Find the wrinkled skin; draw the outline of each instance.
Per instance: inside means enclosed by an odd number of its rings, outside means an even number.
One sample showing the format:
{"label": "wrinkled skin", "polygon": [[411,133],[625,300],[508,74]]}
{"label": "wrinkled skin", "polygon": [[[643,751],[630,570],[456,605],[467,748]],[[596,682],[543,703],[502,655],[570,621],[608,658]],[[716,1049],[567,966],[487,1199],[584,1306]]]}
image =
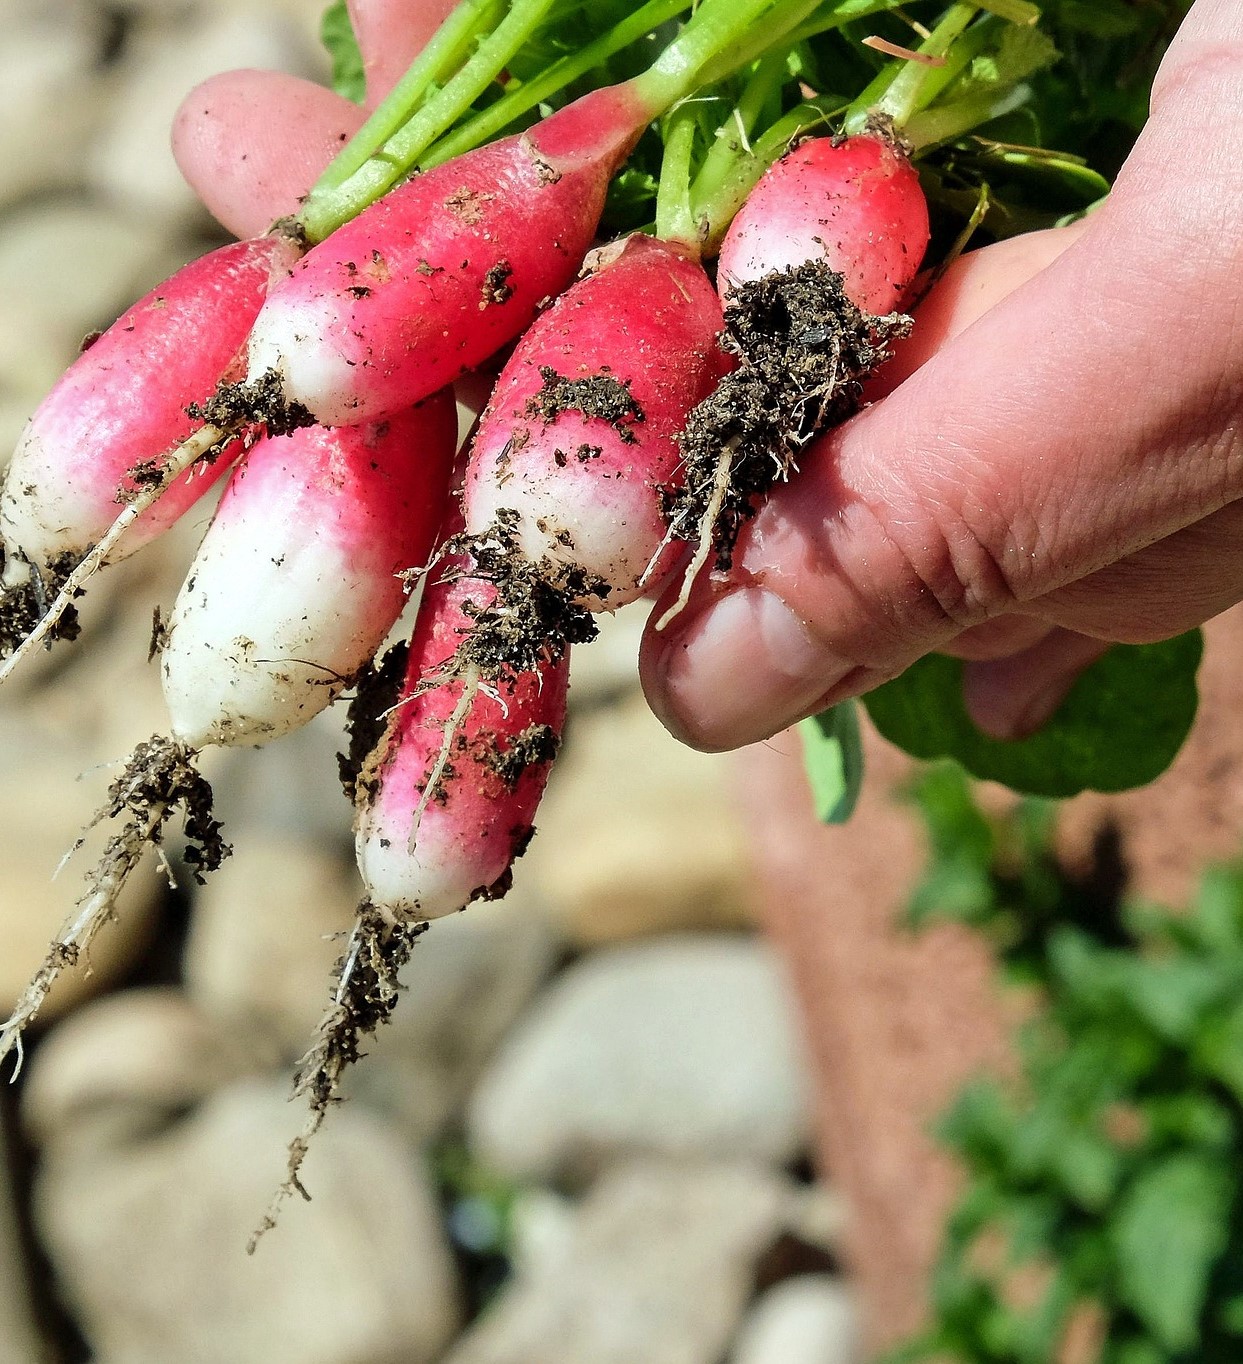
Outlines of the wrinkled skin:
{"label": "wrinkled skin", "polygon": [[[671,730],[696,747],[724,750],[769,736],[807,713],[880,684],[932,649],[965,657],[967,701],[978,723],[1000,737],[1022,734],[1045,720],[1079,671],[1111,642],[1151,642],[1190,628],[1243,599],[1243,556],[1233,552],[1243,530],[1243,306],[1243,177],[1236,150],[1243,132],[1243,11],[1235,0],[1197,0],[1162,68],[1153,97],[1153,116],[1106,206],[1083,225],[988,247],[962,258],[923,305],[916,333],[884,382],[887,396],[815,446],[798,481],[777,490],[744,535],[732,574],[701,583],[689,607],[662,636],[649,631],[641,665],[650,702]],[[362,112],[322,91],[271,73],[235,73],[194,92],[178,119],[173,143],[183,170],[226,227],[248,234],[291,208]],[[375,102],[446,7],[445,0],[357,0],[353,7]]]}

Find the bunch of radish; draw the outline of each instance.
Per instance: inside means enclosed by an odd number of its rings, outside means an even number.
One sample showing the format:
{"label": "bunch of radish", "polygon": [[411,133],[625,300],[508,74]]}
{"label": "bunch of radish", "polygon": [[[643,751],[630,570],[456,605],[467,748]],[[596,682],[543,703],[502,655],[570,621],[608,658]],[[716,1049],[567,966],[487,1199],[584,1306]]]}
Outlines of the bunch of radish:
{"label": "bunch of radish", "polygon": [[[142,854],[181,808],[204,872],[226,853],[195,758],[206,745],[264,743],[296,728],[352,687],[352,750],[343,770],[354,803],[363,899],[329,1016],[300,1073],[313,1118],[292,1153],[288,1188],[361,1035],[388,1016],[399,966],[427,921],[503,891],[528,837],[565,720],[569,649],[595,635],[594,614],[669,588],[661,624],[674,615],[708,561],[727,566],[736,530],[774,480],[793,477],[802,445],[858,406],[864,381],[910,324],[902,312],[929,242],[929,212],[910,156],[914,123],[1011,21],[1035,17],[1026,0],[951,5],[912,53],[901,50],[854,103],[834,110],[797,82],[799,45],[898,6],[897,0],[704,0],[643,75],[591,89],[530,124],[530,113],[690,4],[653,0],[571,56],[483,101],[481,96],[555,16],[551,0],[465,1],[313,189],[296,218],[192,264],[135,306],[78,358],[29,424],[0,495],[0,646],[9,654],[0,682],[36,644],[73,633],[72,604],[98,569],[156,536],[233,467],[160,644],[170,731],[138,749],[102,812],[122,822],[87,890],[0,1039],[0,1057],[17,1044],[58,972],[86,949]],[[657,120],[666,145],[653,229],[594,247],[610,183]],[[451,497],[456,425],[449,385],[515,341],[459,467]],[[1005,110],[1018,90],[1014,77],[965,109],[949,100],[932,142]],[[410,640],[372,666],[421,572],[421,599]],[[705,115],[720,88],[741,91],[729,118]]]}

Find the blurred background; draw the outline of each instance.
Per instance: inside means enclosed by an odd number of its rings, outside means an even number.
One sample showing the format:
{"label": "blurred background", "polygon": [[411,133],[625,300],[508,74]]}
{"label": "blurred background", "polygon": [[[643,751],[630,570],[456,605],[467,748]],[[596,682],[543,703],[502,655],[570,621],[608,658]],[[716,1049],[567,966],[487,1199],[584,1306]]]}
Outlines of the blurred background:
{"label": "blurred background", "polygon": [[[670,741],[644,708],[633,673],[641,614],[622,614],[579,660],[567,746],[512,895],[440,925],[417,945],[398,1015],[351,1079],[349,1102],[332,1114],[305,1168],[313,1203],[286,1206],[280,1227],[247,1259],[244,1245],[278,1184],[304,1110],[288,1101],[293,1064],[312,1039],[357,896],[348,810],[335,775],[343,716],[333,714],[271,750],[218,755],[207,765],[236,854],[202,890],[173,863],[175,890],[153,860],[134,880],[119,921],[100,936],[88,974],[65,980],[41,1019],[18,1085],[0,1087],[0,1361],[345,1364],[569,1360],[793,1362],[781,1340],[809,1329],[841,1361],[854,1358],[852,1306],[837,1272],[838,1201],[811,1173],[809,1084],[785,980],[774,950],[755,932],[746,849],[726,761],[689,753]],[[0,2],[0,450],[10,450],[27,418],[87,336],[179,265],[223,239],[181,179],[166,145],[173,112],[191,86],[217,70],[254,65],[326,79],[317,0],[155,0],[137,4]],[[210,512],[198,509],[171,538],[102,579],[89,597],[81,645],[42,657],[0,706],[0,1010],[7,1012],[75,898],[96,842],[51,876],[130,748],[165,725],[157,669],[146,662],[153,606],[169,606]]]}
{"label": "blurred background", "polygon": [[[244,1246],[278,1183],[304,1112],[288,1100],[291,1075],[329,998],[331,970],[357,899],[348,812],[335,775],[343,716],[330,714],[268,750],[210,755],[205,763],[235,855],[204,888],[151,862],[81,972],[61,983],[33,1033],[18,1083],[0,1086],[0,1364],[434,1364],[854,1364],[915,1327],[925,1312],[927,1276],[958,1178],[928,1132],[961,1080],[982,1067],[1013,1071],[1007,1034],[1023,1007],[1000,993],[988,950],[960,924],[939,925],[917,939],[897,925],[929,854],[921,820],[900,798],[913,769],[869,736],[869,788],[847,830],[817,828],[790,737],[728,759],[680,749],[647,713],[634,676],[642,607],[605,620],[602,640],[576,657],[566,746],[509,898],[437,924],[416,946],[395,1021],[373,1042],[305,1164],[311,1203],[292,1202],[252,1259]],[[0,451],[5,451],[85,336],[221,236],[181,180],[167,148],[169,121],[187,90],[214,71],[254,65],[325,79],[317,0],[0,0]],[[164,725],[157,669],[146,661],[154,606],[169,607],[209,513],[199,509],[175,533],[98,580],[83,608],[84,640],[40,658],[0,701],[0,1010],[7,1012],[72,903],[98,838],[52,876],[130,749]],[[1084,879],[1104,871],[1139,894],[1185,904],[1205,863],[1237,854],[1243,821],[1243,744],[1233,704],[1243,645],[1236,612],[1212,629],[1201,724],[1177,766],[1149,792],[1070,802],[1057,833],[1057,855]],[[1014,802],[985,791],[984,809],[1005,813]]]}

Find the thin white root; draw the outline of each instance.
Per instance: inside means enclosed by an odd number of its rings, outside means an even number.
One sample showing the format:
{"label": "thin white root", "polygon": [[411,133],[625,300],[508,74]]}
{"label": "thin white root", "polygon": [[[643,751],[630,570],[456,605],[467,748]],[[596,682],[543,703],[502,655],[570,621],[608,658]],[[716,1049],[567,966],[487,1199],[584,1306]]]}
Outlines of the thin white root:
{"label": "thin white root", "polygon": [[409,850],[414,853],[418,832],[424,812],[435,794],[449,762],[453,744],[481,688],[481,680],[478,668],[472,664],[461,674],[463,685],[462,693],[453,711],[445,723],[441,747],[414,812],[409,840]]}
{"label": "thin white root", "polygon": [[161,460],[159,478],[145,484],[132,496],[111,526],[71,572],[36,626],[0,667],[0,687],[10,677],[21,661],[45,641],[88,581],[105,563],[108,556],[135,520],[154,504],[177,477],[232,434],[228,430],[208,423],[194,433]]}
{"label": "thin white root", "polygon": [[732,470],[732,449],[726,448],[718,461],[714,477],[711,498],[699,525],[696,551],[684,574],[680,591],[676,600],[662,615],[653,628],[661,633],[686,607],[696,578],[707,562],[713,550],[713,532],[723,507],[725,498],[729,490]]}
{"label": "thin white root", "polygon": [[63,971],[79,964],[102,926],[115,917],[116,902],[128,879],[157,835],[172,806],[161,802],[151,805],[141,820],[133,820],[109,845],[88,893],[81,899],[53,942],[43,963],[30,981],[9,1018],[0,1027],[0,1063],[12,1050],[17,1049],[18,1061],[11,1078],[16,1080],[21,1068],[23,1031],[34,1020],[55,982]]}

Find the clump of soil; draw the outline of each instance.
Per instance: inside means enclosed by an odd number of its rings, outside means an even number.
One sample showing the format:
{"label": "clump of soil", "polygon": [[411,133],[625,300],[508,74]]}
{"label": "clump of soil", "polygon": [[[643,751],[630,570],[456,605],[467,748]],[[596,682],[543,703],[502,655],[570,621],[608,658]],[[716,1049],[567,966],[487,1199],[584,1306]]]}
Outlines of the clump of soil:
{"label": "clump of soil", "polygon": [[508,260],[501,259],[486,272],[482,283],[480,308],[484,308],[505,303],[513,294],[513,288],[509,281],[513,274],[513,268]]}
{"label": "clump of soil", "polygon": [[[195,766],[193,753],[171,738],[156,736],[140,746],[108,790],[105,803],[92,820],[88,830],[107,820],[123,820],[120,830],[108,840],[98,864],[86,877],[87,888],[7,1021],[0,1028],[0,1058],[19,1045],[24,1027],[33,1020],[61,971],[78,963],[101,927],[115,916],[115,903],[128,878],[148,850],[160,846],[166,824],[181,810],[187,845],[182,857],[200,885],[206,874],[217,869],[231,851],[221,836],[221,825],[214,819],[212,788]],[[71,851],[82,847],[83,835]]]}
{"label": "clump of soil", "polygon": [[[0,547],[0,581],[12,577],[0,590],[0,658],[7,657],[19,646],[44,618],[51,602],[58,594],[80,561],[80,556],[66,553],[55,557],[42,569],[32,564],[27,565],[16,555],[7,556]],[[81,627],[76,608],[67,606],[48,635],[48,644],[55,640],[74,641],[81,634]],[[23,565],[28,571],[27,577],[21,579]]]}
{"label": "clump of soil", "polygon": [[473,621],[452,662],[454,673],[473,669],[484,682],[506,681],[560,659],[570,645],[591,642],[599,632],[591,612],[577,602],[588,597],[606,598],[612,588],[606,581],[594,577],[577,565],[557,563],[546,558],[534,562],[523,553],[517,535],[520,513],[503,508],[496,523],[481,535],[455,537],[446,544],[447,553],[467,555],[472,566],[455,571],[493,584],[496,598],[488,605],[466,604],[463,609]]}
{"label": "clump of soil", "polygon": [[741,362],[693,412],[680,438],[686,481],[662,490],[665,515],[673,531],[687,539],[695,526],[710,540],[717,568],[728,569],[739,530],[769,488],[796,472],[800,451],[819,431],[842,422],[859,408],[864,382],[888,357],[893,340],[909,334],[911,319],[901,313],[880,317],[864,313],[845,295],[842,276],[821,260],[778,272],[740,286],[726,301],[723,345]]}
{"label": "clump of soil", "polygon": [[201,404],[193,403],[187,406],[186,413],[192,420],[217,427],[228,432],[235,432],[248,425],[264,425],[271,436],[283,436],[315,423],[313,416],[303,404],[286,400],[278,371],[269,370],[250,382],[221,383],[210,397]]}
{"label": "clump of soil", "polygon": [[346,797],[352,804],[360,794],[373,798],[377,781],[373,757],[387,728],[389,712],[398,700],[406,669],[409,652],[408,644],[402,643],[391,647],[378,663],[365,669],[355,681],[355,695],[348,708],[346,723],[349,751],[337,754],[338,772]]}
{"label": "clump of soil", "polygon": [[589,417],[598,417],[613,426],[624,441],[635,442],[632,425],[645,420],[643,410],[631,394],[629,381],[622,382],[604,371],[597,375],[574,379],[559,375],[551,366],[541,366],[539,371],[542,383],[541,391],[527,400],[526,411],[528,416],[541,418],[546,425],[553,423],[560,414],[567,411],[578,411]]}
{"label": "clump of soil", "polygon": [[555,759],[560,746],[560,738],[556,731],[548,724],[532,724],[513,738],[512,742],[504,749],[494,748],[486,755],[486,761],[511,791],[516,789],[522,776],[530,767],[549,764]]}

